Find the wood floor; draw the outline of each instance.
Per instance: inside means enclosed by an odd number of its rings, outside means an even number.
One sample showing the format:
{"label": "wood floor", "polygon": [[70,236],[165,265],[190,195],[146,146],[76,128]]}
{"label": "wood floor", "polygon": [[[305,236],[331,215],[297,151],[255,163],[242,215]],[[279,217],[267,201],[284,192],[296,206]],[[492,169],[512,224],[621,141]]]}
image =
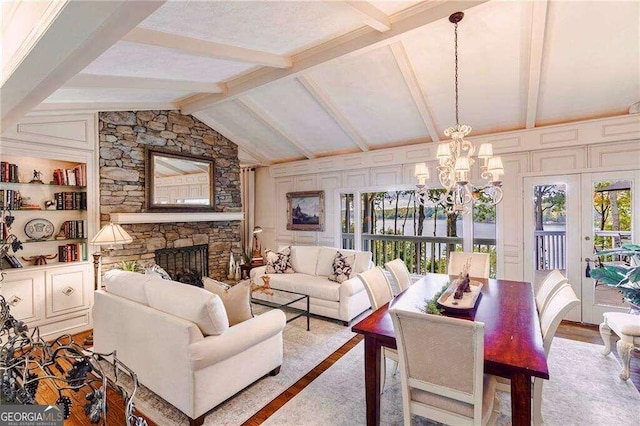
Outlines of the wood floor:
{"label": "wood floor", "polygon": [[[280,408],[293,398],[357,344],[362,340],[362,335],[357,335],[342,346],[289,388],[283,392],[246,421],[243,425],[250,426],[256,426],[261,424]],[[562,322],[555,336],[573,340],[602,345],[602,341],[597,326],[587,325],[569,322]],[[112,391],[108,395],[109,410],[107,416],[107,424],[116,426],[125,425],[124,416],[124,406],[121,396]],[[70,419],[66,421],[65,425],[91,426],[92,425],[81,409],[86,401],[83,394],[69,395],[72,399],[75,408]],[[635,351],[631,364],[631,380],[639,391],[640,389],[640,355]],[[38,392],[38,403],[51,403],[57,399],[57,395],[50,386],[42,386]],[[76,342],[84,341],[89,332],[85,332],[73,336]],[[612,342],[612,353],[617,357],[615,342]],[[156,426],[153,422],[147,419],[149,426]],[[140,415],[144,417],[144,413],[136,413]]]}

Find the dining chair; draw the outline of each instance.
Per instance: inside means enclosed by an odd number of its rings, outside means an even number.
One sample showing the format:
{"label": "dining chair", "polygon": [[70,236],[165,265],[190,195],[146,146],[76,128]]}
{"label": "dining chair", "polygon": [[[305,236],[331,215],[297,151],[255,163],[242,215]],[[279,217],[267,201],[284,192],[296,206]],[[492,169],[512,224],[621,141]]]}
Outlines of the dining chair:
{"label": "dining chair", "polygon": [[393,278],[398,286],[399,292],[406,290],[413,282],[408,269],[405,263],[402,259],[398,258],[386,263],[385,262],[385,267],[391,274]]}
{"label": "dining chair", "polygon": [[[558,290],[551,296],[543,312],[540,313],[540,323],[543,339],[543,345],[547,359],[553,339],[558,327],[562,320],[571,309],[580,304],[580,301],[576,295],[570,283],[565,282],[560,285]],[[532,422],[535,426],[543,424],[541,411],[542,395],[545,380],[535,377],[533,380],[533,411]],[[504,378],[498,377],[498,384],[497,388],[501,391],[510,392],[510,381]]]}
{"label": "dining chair", "polygon": [[[379,267],[375,267],[359,274],[358,277],[362,282],[367,292],[373,312],[393,299],[392,288],[383,270]],[[396,369],[398,362],[398,354],[396,350],[390,348],[382,347],[381,374],[381,381],[380,392],[382,393],[384,389],[386,377],[386,358],[390,359],[396,363]]]}
{"label": "dining chair", "polygon": [[404,425],[410,425],[412,413],[434,421],[449,424],[483,425],[495,422],[500,402],[496,400],[496,384],[495,377],[484,374],[484,323],[447,317],[393,309],[388,310],[393,322],[399,354],[404,421]]}
{"label": "dining chair", "polygon": [[539,313],[542,314],[555,292],[565,283],[567,283],[567,278],[558,270],[556,269],[548,273],[536,291],[534,291],[536,304]]}
{"label": "dining chair", "polygon": [[448,258],[448,275],[459,275],[463,267],[469,258],[471,258],[471,265],[469,271],[469,276],[479,278],[489,278],[490,268],[490,258],[488,253],[450,252]]}

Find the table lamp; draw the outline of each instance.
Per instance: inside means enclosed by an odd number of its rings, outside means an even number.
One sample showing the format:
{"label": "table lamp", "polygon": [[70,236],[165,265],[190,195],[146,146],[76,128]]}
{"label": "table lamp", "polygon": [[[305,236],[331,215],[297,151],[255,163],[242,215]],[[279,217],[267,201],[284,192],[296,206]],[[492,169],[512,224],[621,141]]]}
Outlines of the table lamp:
{"label": "table lamp", "polygon": [[[108,246],[106,250],[110,251],[114,249],[116,244],[127,244],[132,242],[133,239],[120,225],[111,223],[104,225],[91,241],[91,244],[99,246]],[[93,253],[94,279],[94,291],[98,289],[99,275],[102,251],[101,249]],[[93,345],[93,333],[84,341],[85,345]]]}
{"label": "table lamp", "polygon": [[253,241],[254,245],[252,258],[252,262],[255,262],[262,261],[261,248],[258,241],[258,234],[262,233],[263,229],[259,226],[255,226],[253,230]]}

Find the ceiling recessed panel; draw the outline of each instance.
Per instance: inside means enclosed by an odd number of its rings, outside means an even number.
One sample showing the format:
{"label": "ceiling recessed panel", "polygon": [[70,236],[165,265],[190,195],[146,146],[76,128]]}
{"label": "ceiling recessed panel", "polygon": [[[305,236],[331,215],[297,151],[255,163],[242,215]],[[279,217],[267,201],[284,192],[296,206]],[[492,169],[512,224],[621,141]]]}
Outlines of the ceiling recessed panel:
{"label": "ceiling recessed panel", "polygon": [[[528,63],[528,39],[531,4],[515,2],[494,2],[481,5],[466,11],[464,19],[459,25],[459,100],[460,122],[472,126],[474,135],[523,127],[525,121],[526,91],[525,68]],[[446,19],[442,19],[405,38],[403,42],[431,111],[436,126],[441,136],[444,129],[455,124],[455,101],[454,26]]]}
{"label": "ceiling recessed panel", "polygon": [[201,82],[218,82],[227,80],[234,76],[244,73],[256,67],[256,65],[185,54],[171,49],[121,41],[109,49],[84,69],[82,73],[101,75],[124,76],[196,81]]}
{"label": "ceiling recessed panel", "polygon": [[289,2],[227,1],[194,2],[178,1],[169,1],[139,25],[139,27],[248,48],[279,54],[292,53],[350,31],[363,25],[362,18],[359,14],[346,6],[338,3],[293,1]]}
{"label": "ceiling recessed panel", "polygon": [[356,144],[350,139],[336,122],[297,80],[288,80],[280,83],[267,85],[251,92],[247,97],[253,101],[298,142],[314,153],[319,154],[357,148]]}
{"label": "ceiling recessed panel", "polygon": [[384,47],[356,56],[348,56],[312,71],[310,75],[326,93],[340,111],[364,137],[366,141],[372,145],[388,144],[428,137],[426,126],[421,118],[394,57],[389,47]]}
{"label": "ceiling recessed panel", "polygon": [[189,95],[189,92],[175,91],[166,92],[155,89],[129,89],[107,88],[61,88],[48,97],[44,102],[46,103],[67,102],[133,102],[137,103],[152,102],[171,102]]}
{"label": "ceiling recessed panel", "polygon": [[537,119],[538,124],[544,124],[625,113],[631,104],[640,100],[640,2],[550,2],[548,12]]}
{"label": "ceiling recessed panel", "polygon": [[[222,125],[234,135],[257,147],[255,152],[272,160],[300,157],[301,153],[276,133],[243,108],[233,101],[228,101],[216,105],[204,112]],[[206,117],[203,116],[203,121],[206,122]],[[210,126],[215,129],[215,125]]]}

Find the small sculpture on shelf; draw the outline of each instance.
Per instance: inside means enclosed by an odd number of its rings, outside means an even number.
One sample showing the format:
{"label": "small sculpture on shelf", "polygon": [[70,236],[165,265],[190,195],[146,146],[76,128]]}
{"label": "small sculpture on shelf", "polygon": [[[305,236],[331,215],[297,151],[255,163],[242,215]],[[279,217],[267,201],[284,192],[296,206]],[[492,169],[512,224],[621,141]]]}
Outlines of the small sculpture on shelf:
{"label": "small sculpture on shelf", "polygon": [[33,171],[33,177],[31,181],[28,183],[35,184],[41,184],[45,183],[41,180],[42,176],[42,173],[39,171],[35,169]]}
{"label": "small sculpture on shelf", "polygon": [[46,200],[44,203],[45,209],[48,210],[56,210],[56,201],[54,200]]}
{"label": "small sculpture on shelf", "polygon": [[471,292],[469,273],[469,271],[471,264],[471,257],[465,263],[459,275],[458,281],[458,286],[454,294],[454,299],[462,299],[464,294]]}

